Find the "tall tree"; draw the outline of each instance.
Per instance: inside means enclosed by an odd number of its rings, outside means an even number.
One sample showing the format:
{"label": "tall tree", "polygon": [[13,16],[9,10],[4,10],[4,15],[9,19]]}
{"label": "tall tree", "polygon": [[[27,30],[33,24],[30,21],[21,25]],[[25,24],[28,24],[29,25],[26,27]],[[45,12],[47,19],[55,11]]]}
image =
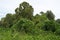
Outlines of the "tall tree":
{"label": "tall tree", "polygon": [[48,11],[47,10],[46,15],[49,20],[54,20],[55,16],[52,12],[53,11]]}
{"label": "tall tree", "polygon": [[60,19],[57,19],[56,22],[60,24]]}
{"label": "tall tree", "polygon": [[17,7],[15,10],[16,14],[20,17],[23,16],[21,17],[26,18],[31,19],[33,15],[33,11],[34,11],[31,5],[28,4],[30,3],[24,2],[20,4],[18,9]]}
{"label": "tall tree", "polygon": [[[11,27],[13,24],[13,19],[12,14],[7,14],[3,22],[3,24],[7,26],[5,27]],[[4,24],[4,23],[5,23],[6,24]]]}

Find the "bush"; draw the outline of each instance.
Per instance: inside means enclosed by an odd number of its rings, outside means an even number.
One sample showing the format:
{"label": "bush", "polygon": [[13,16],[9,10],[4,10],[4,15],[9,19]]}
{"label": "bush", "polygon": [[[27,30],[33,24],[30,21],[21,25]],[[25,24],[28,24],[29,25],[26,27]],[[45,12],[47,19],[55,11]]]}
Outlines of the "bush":
{"label": "bush", "polygon": [[40,22],[34,25],[39,29],[42,29],[40,28],[44,26],[44,22]]}
{"label": "bush", "polygon": [[46,31],[50,31],[55,32],[56,28],[55,26],[55,22],[53,21],[46,21],[44,26],[41,28]]}
{"label": "bush", "polygon": [[20,31],[25,31],[27,33],[28,32],[32,32],[32,31],[34,28],[34,23],[31,21],[23,18],[21,19],[15,24],[14,24],[12,28],[15,30]]}
{"label": "bush", "polygon": [[60,35],[60,29],[57,29],[55,33],[56,35]]}

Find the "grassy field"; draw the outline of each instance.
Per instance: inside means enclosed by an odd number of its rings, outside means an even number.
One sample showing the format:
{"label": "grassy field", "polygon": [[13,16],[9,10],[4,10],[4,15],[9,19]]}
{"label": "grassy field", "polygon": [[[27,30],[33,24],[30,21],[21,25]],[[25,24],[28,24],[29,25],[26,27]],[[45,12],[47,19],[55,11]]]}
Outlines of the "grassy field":
{"label": "grassy field", "polygon": [[11,29],[7,28],[6,29],[4,28],[0,28],[0,40],[60,40],[60,36],[59,35],[55,35],[55,34],[43,31],[44,32],[40,31],[42,32],[38,35],[30,35],[23,32],[15,32],[17,31],[13,32]]}

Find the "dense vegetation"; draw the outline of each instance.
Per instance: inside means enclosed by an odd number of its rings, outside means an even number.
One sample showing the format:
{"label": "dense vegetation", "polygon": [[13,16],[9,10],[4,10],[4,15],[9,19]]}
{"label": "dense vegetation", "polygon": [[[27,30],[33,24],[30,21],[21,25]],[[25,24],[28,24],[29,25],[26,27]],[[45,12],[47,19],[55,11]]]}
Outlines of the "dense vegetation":
{"label": "dense vegetation", "polygon": [[15,14],[8,13],[6,16],[7,17],[1,18],[0,25],[0,40],[60,40],[60,19],[55,20],[55,16],[51,10],[46,11],[48,12],[43,12],[43,11],[39,13],[41,14],[37,14],[34,16],[33,14],[34,10],[32,6],[28,3],[26,2],[24,2],[20,4],[19,7],[18,6],[15,10]]}

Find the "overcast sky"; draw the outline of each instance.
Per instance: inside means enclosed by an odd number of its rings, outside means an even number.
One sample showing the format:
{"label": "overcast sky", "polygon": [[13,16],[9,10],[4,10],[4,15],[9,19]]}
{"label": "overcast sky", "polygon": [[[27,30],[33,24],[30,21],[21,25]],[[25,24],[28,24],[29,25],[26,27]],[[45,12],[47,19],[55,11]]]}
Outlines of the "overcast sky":
{"label": "overcast sky", "polygon": [[28,2],[31,6],[32,4],[32,6],[34,9],[34,14],[38,13],[42,11],[46,12],[47,10],[51,10],[55,15],[56,17],[57,18],[55,19],[60,18],[60,0],[0,0],[0,18],[4,17],[7,13],[14,13],[15,8],[17,8],[21,2],[22,3],[24,1]]}

